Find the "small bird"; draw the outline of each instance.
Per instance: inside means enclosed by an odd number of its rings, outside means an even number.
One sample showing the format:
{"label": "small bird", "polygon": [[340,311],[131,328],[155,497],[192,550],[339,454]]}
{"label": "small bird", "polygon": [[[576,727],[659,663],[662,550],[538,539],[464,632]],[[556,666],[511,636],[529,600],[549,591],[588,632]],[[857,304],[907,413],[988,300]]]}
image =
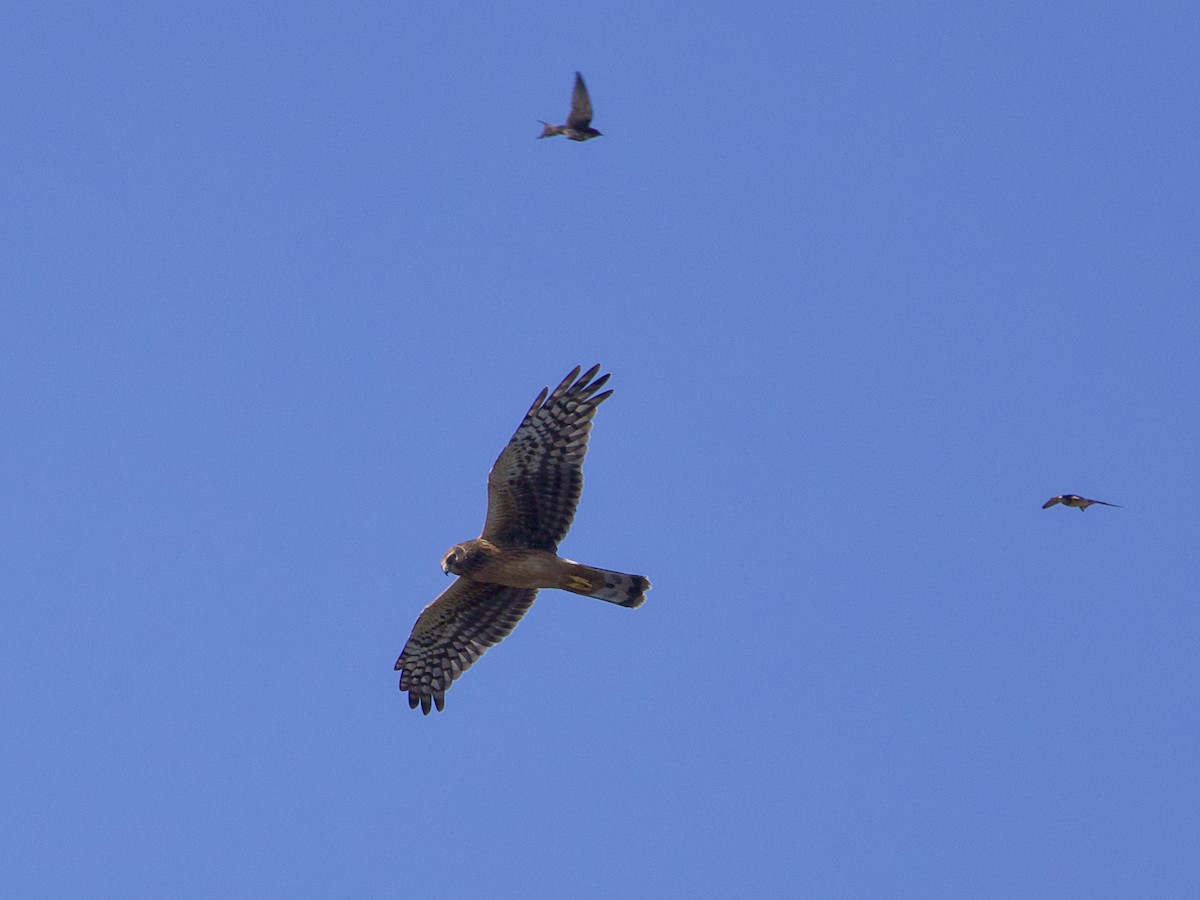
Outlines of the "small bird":
{"label": "small bird", "polygon": [[1107,502],[1085,498],[1081,496],[1073,494],[1066,494],[1053,497],[1046,502],[1042,508],[1046,509],[1058,503],[1061,503],[1066,506],[1079,508],[1081,512],[1091,505],[1096,504],[1119,508],[1123,508],[1116,504],[1107,503]]}
{"label": "small bird", "polygon": [[599,131],[589,126],[594,114],[587,88],[581,73],[576,72],[570,112],[565,125],[555,125],[539,120],[544,127],[539,139],[560,135],[565,135],[568,139],[582,142],[602,135]]}

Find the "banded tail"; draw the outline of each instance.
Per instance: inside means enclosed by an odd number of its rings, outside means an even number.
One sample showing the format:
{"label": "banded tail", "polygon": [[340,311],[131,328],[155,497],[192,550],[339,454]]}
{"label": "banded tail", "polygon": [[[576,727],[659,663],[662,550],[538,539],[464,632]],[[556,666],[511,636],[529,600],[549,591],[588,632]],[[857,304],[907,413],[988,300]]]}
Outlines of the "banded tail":
{"label": "banded tail", "polygon": [[627,574],[595,568],[570,561],[564,560],[563,577],[559,587],[565,590],[582,595],[604,600],[628,608],[637,608],[646,601],[645,592],[651,588],[650,580],[643,576]]}

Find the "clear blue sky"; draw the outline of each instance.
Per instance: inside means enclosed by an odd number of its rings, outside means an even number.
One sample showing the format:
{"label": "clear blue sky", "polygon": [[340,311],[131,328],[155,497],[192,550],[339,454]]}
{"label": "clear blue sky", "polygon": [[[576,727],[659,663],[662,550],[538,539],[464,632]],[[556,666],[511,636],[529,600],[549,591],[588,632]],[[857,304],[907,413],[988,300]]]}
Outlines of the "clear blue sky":
{"label": "clear blue sky", "polygon": [[[1192,898],[1200,894],[1200,599],[1197,450],[1200,439],[1200,13],[1194,3],[931,3],[385,3],[29,4],[9,9],[0,41],[0,242],[0,594],[2,876],[12,897],[635,897]],[[563,554],[654,580],[639,611],[546,591],[517,630],[454,685],[441,715],[410,712],[391,668],[420,609],[446,586],[440,555],[483,525],[485,474],[539,389],[594,361],[614,375],[592,437],[581,509]],[[538,119],[563,121],[575,69],[588,78],[602,139],[537,141]],[[1126,507],[1039,508],[1066,491]]]}

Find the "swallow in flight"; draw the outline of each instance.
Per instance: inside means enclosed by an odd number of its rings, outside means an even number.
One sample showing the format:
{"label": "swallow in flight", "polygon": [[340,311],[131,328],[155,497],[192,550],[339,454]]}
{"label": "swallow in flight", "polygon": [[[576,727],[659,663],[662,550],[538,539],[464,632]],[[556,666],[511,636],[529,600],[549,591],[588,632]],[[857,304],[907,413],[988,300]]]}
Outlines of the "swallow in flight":
{"label": "swallow in flight", "polygon": [[1096,504],[1120,508],[1124,508],[1116,504],[1107,503],[1107,502],[1085,498],[1081,496],[1073,494],[1066,494],[1053,497],[1046,502],[1042,508],[1046,509],[1058,503],[1061,503],[1066,506],[1079,508],[1081,512],[1091,505]]}
{"label": "swallow in flight", "polygon": [[576,71],[574,88],[572,93],[571,110],[565,124],[555,125],[539,120],[544,127],[539,139],[562,134],[571,140],[582,142],[600,136],[601,132],[591,127],[590,123],[593,117],[593,109],[585,82],[581,74]]}

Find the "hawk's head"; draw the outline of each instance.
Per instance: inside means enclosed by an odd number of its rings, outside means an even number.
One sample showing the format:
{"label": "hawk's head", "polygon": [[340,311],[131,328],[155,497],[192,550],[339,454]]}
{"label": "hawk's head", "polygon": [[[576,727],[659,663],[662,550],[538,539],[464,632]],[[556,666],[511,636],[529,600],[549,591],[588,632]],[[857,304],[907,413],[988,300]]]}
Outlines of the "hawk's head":
{"label": "hawk's head", "polygon": [[467,544],[457,544],[446,553],[441,562],[442,569],[446,574],[467,575],[478,560],[479,554],[478,548]]}

